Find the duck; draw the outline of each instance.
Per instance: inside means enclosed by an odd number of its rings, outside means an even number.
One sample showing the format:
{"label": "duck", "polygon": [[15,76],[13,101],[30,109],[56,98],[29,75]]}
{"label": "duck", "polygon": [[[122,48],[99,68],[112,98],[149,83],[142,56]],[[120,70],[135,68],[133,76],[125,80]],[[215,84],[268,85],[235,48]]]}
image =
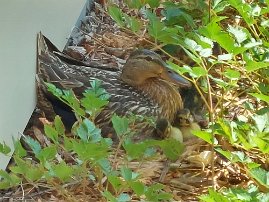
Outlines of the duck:
{"label": "duck", "polygon": [[[94,122],[102,130],[102,135],[113,134],[112,139],[116,139],[114,130],[112,126],[111,118],[114,113],[120,116],[124,116],[131,114],[148,117],[152,117],[157,119],[164,118],[171,122],[175,119],[176,113],[183,108],[183,104],[181,96],[178,90],[180,88],[187,88],[192,85],[188,80],[167,67],[167,65],[158,54],[153,51],[146,49],[139,49],[132,52],[124,65],[121,71],[111,71],[93,67],[74,64],[71,62],[66,62],[55,54],[55,47],[48,39],[44,37],[42,33],[38,33],[37,72],[36,76],[38,88],[43,95],[42,97],[46,99],[52,107],[54,111],[62,117],[64,124],[70,127],[76,122],[76,118],[71,109],[66,105],[48,92],[45,82],[53,84],[58,88],[62,90],[67,90],[72,89],[77,97],[81,98],[85,90],[90,87],[91,82],[97,80],[101,80],[101,87],[106,90],[110,96],[108,105],[96,116]],[[147,136],[153,133],[155,127],[147,122],[136,121],[133,128],[138,131],[141,137]]]}
{"label": "duck", "polygon": [[163,118],[156,120],[155,133],[156,137],[159,139],[164,139],[171,138],[179,142],[179,143],[183,143],[183,137],[182,133],[180,129],[171,125],[171,124],[167,119]]}
{"label": "duck", "polygon": [[171,124],[175,127],[179,128],[182,134],[183,140],[184,141],[188,140],[194,137],[193,132],[191,131],[197,130],[201,130],[201,128],[199,124],[194,118],[191,112],[188,108],[182,108],[184,109],[180,109],[177,113],[173,123]]}

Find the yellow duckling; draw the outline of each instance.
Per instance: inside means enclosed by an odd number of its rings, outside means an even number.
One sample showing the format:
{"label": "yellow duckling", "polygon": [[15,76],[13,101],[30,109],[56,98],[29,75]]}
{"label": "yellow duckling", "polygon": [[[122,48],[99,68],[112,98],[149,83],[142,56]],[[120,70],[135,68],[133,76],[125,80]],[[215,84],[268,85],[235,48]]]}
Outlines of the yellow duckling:
{"label": "yellow duckling", "polygon": [[176,127],[173,127],[167,119],[163,118],[158,120],[157,119],[156,126],[156,134],[159,138],[164,139],[168,138],[172,138],[180,142],[181,144],[183,141],[183,137],[182,133],[180,129]]}
{"label": "yellow duckling", "polygon": [[194,137],[194,135],[192,133],[193,130],[201,130],[201,128],[197,122],[196,123],[189,109],[185,108],[178,111],[177,114],[176,118],[174,122],[174,125],[179,128],[182,134],[183,138],[184,141],[190,138]]}

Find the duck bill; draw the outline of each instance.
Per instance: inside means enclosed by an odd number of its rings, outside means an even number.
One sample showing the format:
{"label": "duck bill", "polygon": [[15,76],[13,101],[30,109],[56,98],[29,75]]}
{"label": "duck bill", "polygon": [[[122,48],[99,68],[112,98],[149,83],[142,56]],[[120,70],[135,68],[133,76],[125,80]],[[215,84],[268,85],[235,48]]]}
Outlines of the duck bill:
{"label": "duck bill", "polygon": [[174,71],[170,69],[168,69],[168,66],[165,71],[161,74],[161,78],[165,80],[169,81],[180,87],[191,87],[191,82],[184,78]]}

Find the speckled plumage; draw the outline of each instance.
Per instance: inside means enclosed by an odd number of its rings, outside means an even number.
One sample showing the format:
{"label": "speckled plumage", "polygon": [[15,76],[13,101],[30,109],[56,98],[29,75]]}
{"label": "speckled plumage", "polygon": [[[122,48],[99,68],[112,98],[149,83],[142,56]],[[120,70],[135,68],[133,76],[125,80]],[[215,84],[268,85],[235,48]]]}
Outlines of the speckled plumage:
{"label": "speckled plumage", "polygon": [[[172,122],[177,111],[183,108],[183,104],[179,93],[175,85],[166,80],[153,77],[147,78],[143,83],[138,85],[134,84],[127,84],[122,76],[121,72],[116,72],[90,67],[67,64],[57,57],[47,46],[42,35],[39,35],[38,44],[38,71],[37,76],[41,87],[43,81],[52,83],[61,89],[72,89],[79,98],[85,89],[90,86],[90,82],[96,79],[102,80],[102,86],[110,95],[109,104],[96,118],[95,123],[102,128],[102,133],[105,135],[113,132],[111,125],[111,118],[113,114],[124,115],[131,113],[133,114],[157,118],[165,118]],[[147,135],[153,131],[154,127],[150,126],[146,121],[142,123],[137,123],[137,129],[144,134]],[[50,96],[43,85],[42,89],[51,101],[54,97]],[[141,78],[145,75],[142,71],[148,71],[145,67],[140,73]],[[145,57],[150,57],[151,51],[147,52]],[[136,58],[137,61],[142,60],[139,54]],[[153,56],[159,57],[157,54],[153,53]],[[182,85],[188,85],[187,81]]]}

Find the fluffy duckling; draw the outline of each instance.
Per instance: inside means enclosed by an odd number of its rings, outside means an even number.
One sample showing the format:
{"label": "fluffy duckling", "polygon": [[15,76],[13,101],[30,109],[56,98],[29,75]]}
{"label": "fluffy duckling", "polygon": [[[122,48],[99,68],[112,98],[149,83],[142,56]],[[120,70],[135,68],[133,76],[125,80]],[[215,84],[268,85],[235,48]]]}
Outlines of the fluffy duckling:
{"label": "fluffy duckling", "polygon": [[164,139],[168,138],[172,138],[180,142],[181,143],[183,142],[183,138],[182,133],[179,128],[175,127],[173,127],[167,119],[163,118],[157,120],[156,125],[156,134],[159,138]]}
{"label": "fluffy duckling", "polygon": [[185,108],[178,111],[177,114],[176,118],[174,122],[174,125],[179,128],[182,134],[183,138],[184,141],[195,136],[192,134],[192,130],[202,130],[197,122],[196,123],[189,109]]}

